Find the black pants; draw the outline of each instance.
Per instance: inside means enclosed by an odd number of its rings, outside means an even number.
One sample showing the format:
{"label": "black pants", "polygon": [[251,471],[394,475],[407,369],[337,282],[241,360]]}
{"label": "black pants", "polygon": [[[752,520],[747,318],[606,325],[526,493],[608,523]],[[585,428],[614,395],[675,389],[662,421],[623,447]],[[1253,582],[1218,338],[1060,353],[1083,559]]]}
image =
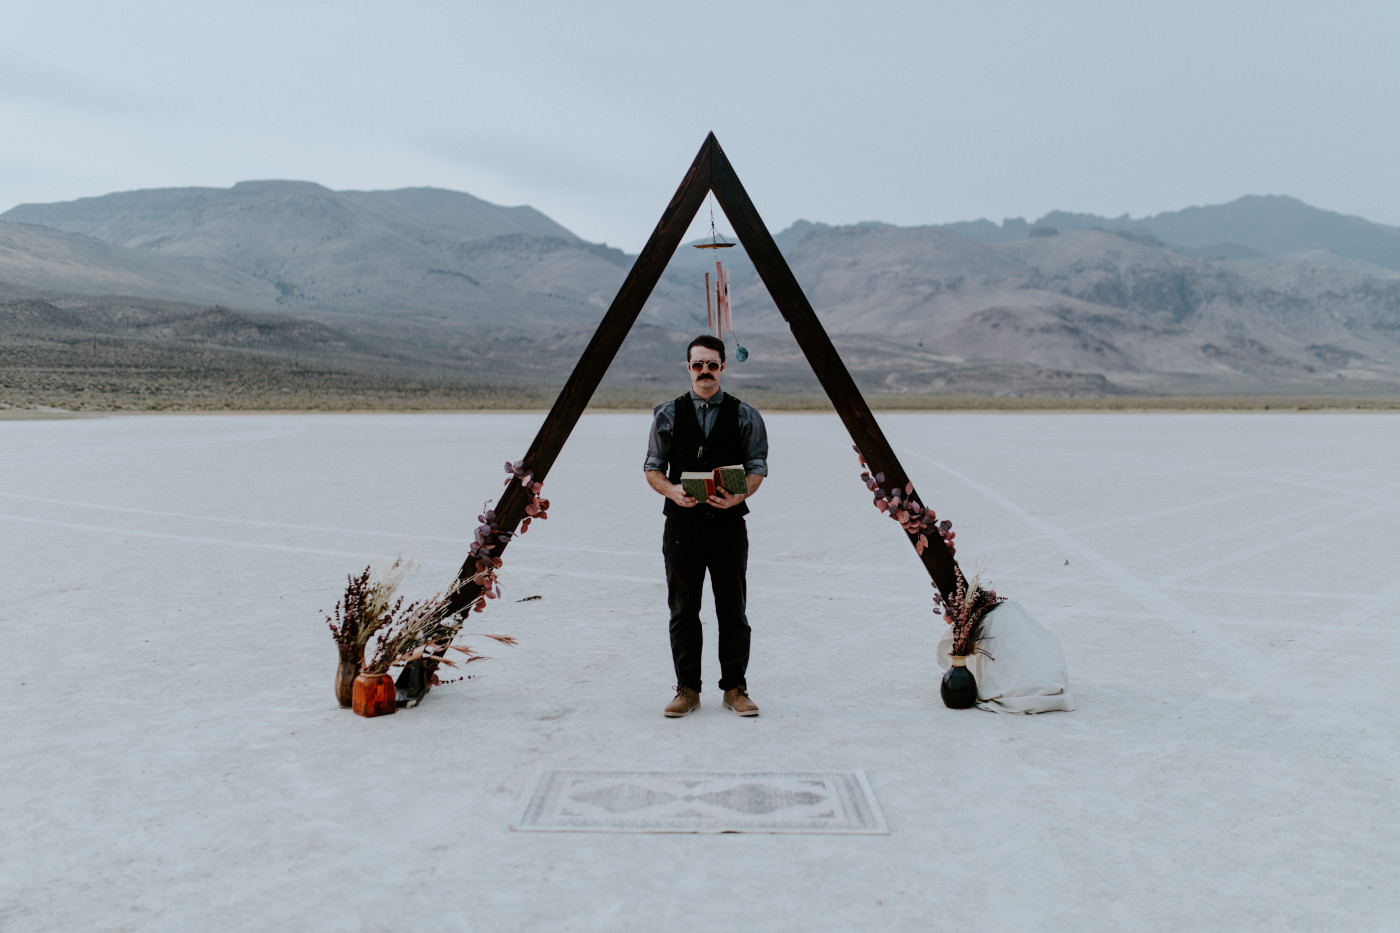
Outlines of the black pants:
{"label": "black pants", "polygon": [[670,613],[669,630],[677,685],[701,690],[702,628],[699,615],[705,573],[709,572],[718,623],[718,652],[720,664],[720,688],[746,687],[745,675],[749,656],[751,631],[746,619],[746,575],[748,544],[746,522],[741,517],[692,520],[666,519],[663,546]]}

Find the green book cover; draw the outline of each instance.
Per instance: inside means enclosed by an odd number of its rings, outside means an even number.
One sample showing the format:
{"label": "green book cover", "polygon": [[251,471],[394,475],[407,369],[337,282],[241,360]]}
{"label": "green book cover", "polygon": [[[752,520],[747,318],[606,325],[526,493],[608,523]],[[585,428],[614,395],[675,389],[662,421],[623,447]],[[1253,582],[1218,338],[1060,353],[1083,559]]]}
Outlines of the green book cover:
{"label": "green book cover", "polygon": [[717,468],[714,472],[717,485],[722,484],[723,488],[733,495],[747,495],[747,478],[743,465],[730,465]]}
{"label": "green book cover", "polygon": [[714,490],[714,474],[710,472],[682,472],[680,482],[687,495],[704,502]]}
{"label": "green book cover", "polygon": [[746,474],[742,465],[732,465],[717,468],[711,472],[699,471],[681,473],[680,482],[687,495],[698,499],[703,502],[721,486],[732,495],[747,495],[747,483]]}

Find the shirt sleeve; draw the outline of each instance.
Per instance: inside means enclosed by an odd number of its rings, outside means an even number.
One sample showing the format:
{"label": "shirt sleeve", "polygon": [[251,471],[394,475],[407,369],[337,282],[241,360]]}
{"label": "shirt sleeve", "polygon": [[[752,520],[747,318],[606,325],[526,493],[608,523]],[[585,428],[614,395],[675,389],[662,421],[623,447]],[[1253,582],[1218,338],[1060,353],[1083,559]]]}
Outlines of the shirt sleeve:
{"label": "shirt sleeve", "polygon": [[767,458],[768,454],[768,443],[765,426],[762,417],[756,409],[746,403],[741,403],[738,414],[740,436],[744,459],[745,473],[768,476]]}
{"label": "shirt sleeve", "polygon": [[655,405],[653,412],[654,418],[649,436],[647,454],[643,470],[666,472],[668,468],[675,417],[674,400]]}

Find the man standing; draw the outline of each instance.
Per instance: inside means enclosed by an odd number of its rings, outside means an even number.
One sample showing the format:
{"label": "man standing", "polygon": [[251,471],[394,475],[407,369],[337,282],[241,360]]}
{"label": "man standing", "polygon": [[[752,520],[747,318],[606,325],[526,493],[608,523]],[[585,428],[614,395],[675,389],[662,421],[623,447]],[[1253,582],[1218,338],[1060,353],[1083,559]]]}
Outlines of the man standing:
{"label": "man standing", "polygon": [[[701,335],[686,347],[691,389],[687,394],[655,406],[645,468],[649,485],[666,498],[663,548],[670,614],[669,630],[676,678],[676,696],[665,708],[666,717],[683,717],[700,706],[702,631],[699,615],[705,573],[709,572],[718,625],[719,686],[724,692],[723,705],[741,716],[758,716],[759,709],[747,695],[746,673],[751,631],[746,618],[747,504],[767,473],[767,437],[762,418],[753,407],[720,390],[720,378],[726,367],[724,342],[710,335]],[[741,462],[747,475],[747,494],[731,494],[720,486],[705,502],[687,495],[679,482],[682,471],[707,471]]]}

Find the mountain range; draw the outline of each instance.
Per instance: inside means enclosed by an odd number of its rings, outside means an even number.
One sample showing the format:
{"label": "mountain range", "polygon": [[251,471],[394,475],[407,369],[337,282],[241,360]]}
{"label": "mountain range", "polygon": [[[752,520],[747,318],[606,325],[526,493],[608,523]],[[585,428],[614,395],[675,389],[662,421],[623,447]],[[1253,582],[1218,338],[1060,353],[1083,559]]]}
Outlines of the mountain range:
{"label": "mountain range", "polygon": [[[800,220],[774,237],[863,389],[889,393],[1395,392],[1400,385],[1400,229],[1328,212],[1285,197],[1246,197],[1225,205],[1198,207],[1138,220],[1056,212],[1035,220],[979,221],[931,227],[835,226]],[[561,381],[617,290],[634,257],[578,237],[534,208],[497,206],[463,193],[427,188],[341,193],[307,182],[258,181],[223,188],[154,189],[53,204],[25,204],[0,215],[0,299],[116,295],[291,315],[352,334],[357,346],[380,346],[396,358],[501,384],[540,385]],[[646,388],[675,382],[673,357],[705,323],[703,276],[716,254],[682,248],[673,259],[609,377],[612,384]],[[754,355],[730,371],[736,383],[753,389],[811,391],[816,383],[740,246],[722,253],[733,279],[736,330]]]}
{"label": "mountain range", "polygon": [[1190,256],[1221,259],[1275,257],[1308,250],[1327,250],[1333,254],[1400,271],[1400,228],[1373,223],[1362,218],[1318,209],[1287,196],[1246,196],[1224,205],[1194,207],[1135,220],[1125,215],[1118,218],[1054,211],[1029,224],[1022,218],[1010,218],[998,225],[986,220],[951,224],[947,228],[983,242],[995,243],[1084,229],[1097,229],[1133,236]]}

